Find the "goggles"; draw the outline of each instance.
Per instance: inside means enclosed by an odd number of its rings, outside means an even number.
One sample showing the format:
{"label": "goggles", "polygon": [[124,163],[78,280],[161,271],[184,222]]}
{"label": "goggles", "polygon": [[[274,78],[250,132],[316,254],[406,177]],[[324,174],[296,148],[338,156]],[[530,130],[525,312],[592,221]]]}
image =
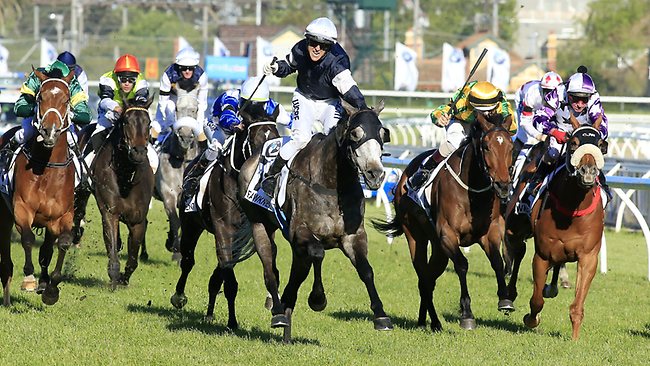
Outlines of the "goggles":
{"label": "goggles", "polygon": [[179,71],[183,72],[186,71],[190,71],[190,70],[192,71],[196,68],[193,66],[179,66]]}
{"label": "goggles", "polygon": [[132,76],[118,76],[118,81],[121,83],[127,83],[134,84],[136,80],[136,77]]}
{"label": "goggles", "polygon": [[324,51],[327,51],[331,48],[331,44],[318,42],[317,40],[312,39],[308,39],[308,45],[314,48],[319,47],[320,47],[320,49]]}

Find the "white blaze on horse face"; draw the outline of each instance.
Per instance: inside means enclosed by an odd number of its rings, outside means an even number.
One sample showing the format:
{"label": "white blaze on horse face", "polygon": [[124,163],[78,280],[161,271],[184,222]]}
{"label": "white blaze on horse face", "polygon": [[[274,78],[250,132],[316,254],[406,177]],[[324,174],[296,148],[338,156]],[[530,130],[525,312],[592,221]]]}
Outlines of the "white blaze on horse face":
{"label": "white blaze on horse face", "polygon": [[54,95],[56,95],[62,92],[63,92],[60,88],[55,86],[51,90],[50,88],[50,92]]}
{"label": "white blaze on horse face", "polygon": [[503,145],[504,141],[503,137],[501,136],[497,136],[497,143],[498,141],[499,145]]}

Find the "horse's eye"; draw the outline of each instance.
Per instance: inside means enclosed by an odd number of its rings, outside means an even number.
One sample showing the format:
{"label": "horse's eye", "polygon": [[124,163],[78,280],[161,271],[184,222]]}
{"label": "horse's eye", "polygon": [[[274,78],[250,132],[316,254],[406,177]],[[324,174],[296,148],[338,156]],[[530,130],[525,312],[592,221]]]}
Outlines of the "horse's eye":
{"label": "horse's eye", "polygon": [[363,138],[365,133],[362,127],[357,127],[350,131],[350,139],[354,142],[358,142]]}

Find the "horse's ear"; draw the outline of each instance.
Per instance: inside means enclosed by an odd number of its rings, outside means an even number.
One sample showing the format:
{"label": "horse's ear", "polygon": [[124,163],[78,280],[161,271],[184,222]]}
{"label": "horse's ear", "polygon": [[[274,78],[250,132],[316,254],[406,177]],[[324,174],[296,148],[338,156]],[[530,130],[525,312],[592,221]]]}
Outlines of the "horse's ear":
{"label": "horse's ear", "polygon": [[146,103],[144,107],[148,109],[149,109],[149,108],[153,102],[154,98],[154,93],[151,93],[153,94],[149,96]]}
{"label": "horse's ear", "polygon": [[477,111],[477,118],[476,120],[483,131],[488,131],[490,128],[490,124],[487,120],[483,114]]}
{"label": "horse's ear", "polygon": [[348,116],[350,116],[357,112],[358,112],[359,109],[353,106],[347,102],[345,100],[341,99],[342,105],[345,111],[347,112]]}
{"label": "horse's ear", "polygon": [[72,70],[68,71],[70,72],[62,79],[69,85],[70,84],[75,75],[74,71]]}
{"label": "horse's ear", "polygon": [[570,113],[570,121],[572,126],[574,130],[580,127],[580,123],[577,120],[573,114],[574,113]]}
{"label": "horse's ear", "polygon": [[32,66],[33,73],[34,73],[41,82],[47,79],[48,77],[46,74],[37,69],[36,69]]}
{"label": "horse's ear", "polygon": [[384,108],[385,106],[383,98],[376,106],[372,107],[372,109],[378,116]]}
{"label": "horse's ear", "polygon": [[603,155],[606,155],[608,152],[608,142],[604,140],[601,139],[598,143],[599,148]]}

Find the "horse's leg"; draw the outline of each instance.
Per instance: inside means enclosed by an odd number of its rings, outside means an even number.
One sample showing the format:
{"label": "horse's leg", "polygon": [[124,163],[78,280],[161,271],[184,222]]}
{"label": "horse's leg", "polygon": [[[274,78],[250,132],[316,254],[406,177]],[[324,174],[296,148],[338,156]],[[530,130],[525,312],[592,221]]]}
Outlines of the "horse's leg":
{"label": "horse's leg", "polygon": [[[429,240],[417,229],[411,230],[407,227],[403,229],[409,246],[412,264],[418,278],[418,287],[420,298],[420,303],[418,315],[418,326],[423,328],[426,327],[426,318],[429,308],[433,308],[433,289],[429,270],[428,253],[427,254]],[[434,325],[434,320],[432,317],[432,329]]]}
{"label": "horse's leg", "polygon": [[519,235],[513,234],[505,236],[505,245],[508,249],[507,250],[508,255],[511,259],[512,263],[512,268],[507,288],[508,292],[507,298],[514,303],[518,295],[517,286],[518,275],[522,261],[526,252],[526,239]]}
{"label": "horse's leg", "polygon": [[538,326],[540,322],[540,318],[539,315],[544,305],[544,299],[542,295],[543,290],[547,277],[547,275],[550,265],[548,261],[544,260],[536,253],[533,258],[533,264],[532,262],[534,284],[533,293],[530,300],[530,313],[524,316],[524,322],[527,327],[534,328]]}
{"label": "horse's leg", "polygon": [[455,271],[459,279],[460,287],[460,327],[467,330],[475,329],[476,323],[471,307],[471,298],[469,294],[467,283],[468,262],[466,258],[462,253],[460,247],[456,246],[450,256],[450,258],[454,264]]}
{"label": "horse's leg", "polygon": [[62,272],[65,256],[72,243],[72,235],[71,231],[67,231],[60,234],[57,240],[58,252],[57,260],[54,271],[52,273],[50,282],[47,286],[42,294],[42,301],[48,305],[53,305],[59,300],[59,291],[58,284],[62,281],[63,277]]}
{"label": "horse's leg", "polygon": [[36,292],[41,295],[50,282],[50,277],[48,269],[52,259],[53,255],[53,248],[56,237],[48,230],[46,230],[45,237],[42,245],[39,251],[39,264],[41,269],[41,273],[39,279],[39,284]]}
{"label": "horse's leg", "polygon": [[128,244],[127,242],[128,250],[128,256],[124,272],[120,280],[121,284],[128,285],[131,276],[138,266],[138,257],[140,250],[140,245],[143,243],[146,232],[147,222],[146,217],[143,222],[129,226]]}
{"label": "horse's leg", "polygon": [[437,280],[444,272],[447,266],[449,259],[442,249],[439,245],[433,245],[428,267],[429,267],[430,279],[430,294],[431,298],[427,306],[427,310],[431,319],[431,327],[432,331],[437,332],[442,330],[442,325],[436,312],[433,300]]}
{"label": "horse's leg", "polygon": [[233,267],[228,267],[223,269],[224,285],[224,295],[227,300],[228,304],[228,328],[232,330],[238,330],[238,323],[236,318],[235,305],[235,301],[238,291],[238,283],[236,279]]}
{"label": "horse's leg", "polygon": [[85,217],[87,206],[87,204],[91,191],[87,189],[81,188],[85,184],[81,184],[78,188],[75,189],[74,198],[74,208],[73,229],[72,233],[73,237],[72,241],[74,245],[79,245],[82,236],[84,231],[82,224],[82,222]]}
{"label": "horse's leg", "polygon": [[507,313],[515,310],[513,303],[508,297],[508,289],[506,285],[505,276],[504,262],[500,252],[501,243],[503,240],[503,235],[498,235],[498,238],[494,238],[488,234],[487,242],[482,242],[482,248],[489,260],[492,268],[496,276],[497,284],[498,310]]}
{"label": "horse's leg", "polygon": [[543,291],[543,297],[548,298],[553,298],[557,296],[558,294],[558,287],[557,285],[560,272],[560,265],[555,265],[552,269],[553,275],[552,273],[551,281],[549,284],[545,284]]}
{"label": "horse's leg", "polygon": [[214,318],[214,309],[216,301],[216,298],[221,289],[224,279],[222,275],[223,271],[220,265],[217,264],[209,280],[208,288],[208,292],[209,296],[207,310],[206,315],[204,319],[208,322],[212,322]]}
{"label": "horse's leg", "polygon": [[10,297],[10,288],[13,272],[13,263],[11,259],[11,237],[13,222],[13,216],[3,202],[0,202],[0,281],[3,287],[3,306],[11,306]]}
{"label": "horse's leg", "polygon": [[167,216],[169,221],[169,226],[168,237],[165,244],[165,248],[170,252],[174,253],[178,253],[180,244],[179,231],[181,224],[177,210],[177,199],[173,194],[168,194],[163,196],[163,205]]}
{"label": "horse's leg", "polygon": [[266,288],[272,299],[272,304],[271,311],[272,315],[271,328],[282,327],[286,327],[289,323],[288,319],[286,315],[284,306],[281,302],[278,293],[279,281],[279,277],[275,262],[277,250],[269,234],[263,224],[259,223],[252,223],[252,233],[257,253],[262,263],[265,283]]}
{"label": "horse's leg", "polygon": [[184,291],[188,277],[195,263],[194,253],[199,238],[203,230],[199,225],[193,223],[191,216],[190,218],[191,213],[186,215],[182,216],[182,231],[180,247],[180,252],[182,256],[180,262],[181,274],[177,282],[175,291],[170,300],[173,306],[179,309],[183,308],[187,303],[188,299],[184,293]]}
{"label": "horse's leg", "polygon": [[[140,260],[145,261],[146,261],[150,258],[149,257],[146,246],[146,236],[147,235],[143,236],[139,251],[140,253]],[[148,223],[148,221],[145,221],[145,234],[146,232],[146,226]]]}
{"label": "horse's leg", "polygon": [[322,264],[324,257],[324,250],[322,255],[318,255],[312,256],[313,271],[314,279],[312,289],[308,299],[308,303],[310,307],[313,311],[322,311],[326,308],[327,304],[327,299],[325,294],[324,287],[322,281]]}
{"label": "horse's leg", "polygon": [[[32,251],[35,241],[35,236],[31,229],[31,226],[33,221],[33,217],[26,217],[25,209],[20,211],[24,213],[21,215],[15,215],[16,219],[16,228],[21,238],[21,242],[24,252],[25,260],[23,268],[24,279],[21,285],[21,290],[28,291],[35,291],[37,287],[37,282],[34,275],[34,267],[32,257]],[[15,212],[19,212],[17,207]]]}
{"label": "horse's leg", "polygon": [[374,314],[374,326],[376,330],[393,330],[392,320],[384,312],[383,304],[378,294],[374,281],[374,275],[373,270],[367,258],[367,236],[364,231],[362,234],[345,237],[342,244],[342,249],[345,254],[350,260],[355,267],[360,278],[365,285],[371,302],[370,307]]}
{"label": "horse's leg", "polygon": [[119,223],[118,216],[107,212],[102,212],[102,216],[103,236],[108,257],[109,257],[108,268],[108,273],[112,288],[114,291],[117,285],[120,275],[120,265],[118,255],[119,227]]}
{"label": "horse's leg", "polygon": [[566,266],[566,264],[562,264],[559,269],[559,276],[561,284],[561,287],[567,289],[571,287],[569,276]]}
{"label": "horse's leg", "polygon": [[572,324],[572,337],[575,341],[578,339],[581,325],[584,315],[584,303],[590,287],[590,285],[595,275],[598,261],[598,249],[601,245],[598,245],[595,250],[579,258],[576,282],[576,293],[574,301],[570,306],[570,317]]}

